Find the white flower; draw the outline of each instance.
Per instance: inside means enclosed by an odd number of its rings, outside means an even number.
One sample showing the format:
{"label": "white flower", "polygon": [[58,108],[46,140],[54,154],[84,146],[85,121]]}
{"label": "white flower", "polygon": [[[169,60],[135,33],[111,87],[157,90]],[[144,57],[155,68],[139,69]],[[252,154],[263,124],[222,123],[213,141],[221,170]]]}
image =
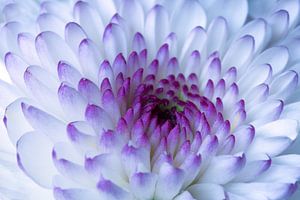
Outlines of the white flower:
{"label": "white flower", "polygon": [[3,58],[9,78],[8,82],[0,81],[0,106],[5,110],[3,119],[8,136],[15,148],[19,172],[11,157],[13,153],[4,148],[0,156],[0,175],[4,177],[0,182],[0,198],[7,199],[110,200],[190,200],[194,199],[209,200],[277,200],[288,199],[296,191],[300,173],[300,158],[297,147],[298,123],[300,114],[298,75],[300,71],[299,58],[300,35],[299,22],[300,2],[296,0],[266,1],[224,0],[133,0],[47,1],[39,2],[29,1],[5,1],[0,4],[3,8],[0,53]]}

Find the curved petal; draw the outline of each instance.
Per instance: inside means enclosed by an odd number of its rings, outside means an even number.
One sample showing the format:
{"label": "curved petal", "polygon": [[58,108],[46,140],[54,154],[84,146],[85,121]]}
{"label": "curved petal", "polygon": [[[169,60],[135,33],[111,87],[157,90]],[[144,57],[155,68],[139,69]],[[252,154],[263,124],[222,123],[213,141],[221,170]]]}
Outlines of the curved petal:
{"label": "curved petal", "polygon": [[[54,166],[51,158],[53,145],[47,137],[42,134],[38,132],[29,132],[24,135],[19,139],[17,143],[17,147],[18,163],[21,169],[37,183],[44,187],[48,188],[52,188],[52,178],[57,172]],[[36,149],[39,149],[38,154]]]}

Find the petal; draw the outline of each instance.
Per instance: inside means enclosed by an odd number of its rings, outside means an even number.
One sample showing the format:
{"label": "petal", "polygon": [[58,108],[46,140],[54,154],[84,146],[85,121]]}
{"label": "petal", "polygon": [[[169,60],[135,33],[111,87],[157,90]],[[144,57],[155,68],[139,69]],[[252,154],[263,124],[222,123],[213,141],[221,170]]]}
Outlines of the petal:
{"label": "petal", "polygon": [[97,9],[99,14],[100,14],[102,19],[103,19],[104,24],[107,24],[108,22],[115,13],[117,13],[116,6],[117,6],[115,2],[114,1],[100,0],[93,0],[88,2],[92,3],[90,4],[95,4],[95,8]]}
{"label": "petal", "polygon": [[286,72],[279,75],[281,76],[276,77],[273,81],[270,86],[270,95],[274,96],[275,97],[280,98],[284,100],[288,98],[297,87],[299,78],[297,73],[294,71],[288,71]]}
{"label": "petal", "polygon": [[66,140],[66,127],[64,123],[51,115],[33,106],[29,105],[25,103],[22,103],[21,105],[25,117],[29,123],[33,128],[33,129],[45,134],[46,135],[54,142],[62,141]]}
{"label": "petal", "polygon": [[243,126],[236,130],[235,130],[233,134],[235,138],[235,145],[233,151],[234,152],[238,153],[239,152],[245,152],[249,146],[252,142],[255,135],[255,130],[253,126],[251,125],[247,126]]}
{"label": "petal", "polygon": [[154,195],[156,182],[157,178],[157,175],[152,173],[135,173],[130,179],[130,185],[131,191],[136,198],[145,199],[152,199]]}
{"label": "petal", "polygon": [[266,172],[267,172],[270,167],[272,163],[272,162],[271,158],[266,155],[261,158],[254,158],[258,160],[250,161],[248,161],[248,162],[242,171],[235,177],[234,182],[249,182],[254,181],[258,178],[257,177]]}
{"label": "petal", "polygon": [[77,87],[78,83],[82,77],[81,73],[75,68],[73,67],[68,63],[64,61],[60,61],[58,65],[57,70],[58,76],[60,80],[60,82],[66,82],[72,86],[73,88]]}
{"label": "petal", "polygon": [[275,75],[281,72],[285,67],[288,61],[289,57],[289,53],[287,48],[282,46],[278,46],[276,47],[272,47],[266,50],[257,56],[250,65],[252,65],[248,68],[251,68],[251,66],[259,66],[259,65],[267,63],[271,65],[274,76]]}
{"label": "petal", "polygon": [[56,154],[57,154],[57,149],[54,148],[52,152],[52,158],[56,168],[58,172],[68,179],[77,183],[84,187],[91,187],[95,186],[96,182],[93,182],[93,180],[89,178],[88,172],[85,170],[83,166],[79,165],[68,160],[63,158],[58,158]]}
{"label": "petal", "polygon": [[123,170],[121,161],[119,157],[113,154],[101,154],[91,158],[86,158],[85,161],[85,168],[97,182],[99,179],[101,175],[102,177],[107,179],[119,184],[122,186],[128,186],[128,178]]}
{"label": "petal", "polygon": [[162,45],[163,40],[166,38],[170,31],[170,27],[169,18],[168,14],[164,7],[159,5],[156,5],[151,9],[147,15],[145,25],[145,35],[147,43],[152,51],[149,52],[151,52],[155,51],[160,45]]}
{"label": "petal", "polygon": [[204,29],[200,27],[194,27],[196,28],[192,29],[187,38],[184,42],[183,45],[180,56],[180,60],[184,61],[185,60],[187,56],[191,55],[192,52],[196,50],[201,54],[205,49],[204,49],[205,47],[207,35]]}
{"label": "petal", "polygon": [[[18,163],[21,169],[31,178],[38,184],[44,187],[48,188],[52,188],[52,176],[57,173],[57,172],[52,162],[51,155],[53,145],[49,139],[41,133],[37,132],[29,132],[24,135],[18,140],[17,145]],[[35,150],[38,149],[38,152]]]}
{"label": "petal", "polygon": [[243,168],[245,165],[246,159],[245,155],[238,156],[234,156],[224,155],[225,156],[220,156],[213,158],[208,167],[200,178],[199,181],[201,183],[210,183],[221,184],[225,184],[232,180]]}
{"label": "petal", "polygon": [[292,103],[287,105],[286,104],[281,115],[282,118],[286,118],[293,119],[297,120],[300,119],[300,102],[294,102],[296,103]]}
{"label": "petal", "polygon": [[191,1],[183,1],[181,5],[177,7],[177,8],[171,18],[171,24],[172,29],[178,36],[179,41],[181,42],[186,38],[185,36],[194,28],[198,26],[204,27],[205,29],[207,21],[205,13],[201,5],[198,1],[194,0],[189,0]]}
{"label": "petal", "polygon": [[155,193],[155,198],[160,199],[171,199],[178,193],[182,186],[184,179],[184,172],[180,169],[174,167],[167,163],[164,163],[161,167],[159,172]]}
{"label": "petal", "polygon": [[122,17],[125,18],[132,33],[142,31],[142,29],[144,25],[144,12],[142,7],[139,1],[135,0],[123,0],[120,6],[120,11],[119,11]]}
{"label": "petal", "polygon": [[111,119],[110,118],[110,117],[102,108],[95,105],[88,105],[85,112],[85,116],[86,120],[90,123],[94,130],[95,130],[96,134],[101,134],[103,130],[101,129],[113,129],[114,127]]}
{"label": "petal", "polygon": [[279,118],[281,113],[284,109],[284,105],[283,101],[279,100],[268,100],[263,103],[259,105],[255,106],[254,105],[252,109],[247,110],[247,120],[252,124],[256,126],[258,126],[278,119]]}
{"label": "petal", "polygon": [[286,183],[273,183],[275,182],[267,183],[260,183],[253,182],[249,183],[233,183],[226,186],[226,191],[228,191],[251,199],[252,195],[248,192],[251,191],[256,191],[256,193],[260,194],[268,199],[284,199],[289,197],[294,192],[296,188],[296,184]]}
{"label": "petal", "polygon": [[188,188],[188,190],[194,198],[199,199],[211,200],[215,200],[226,199],[225,193],[223,187],[219,185],[215,184],[207,183],[203,183],[199,184],[195,184]]}
{"label": "petal", "polygon": [[253,54],[255,43],[253,36],[247,35],[240,38],[232,43],[224,56],[222,63],[222,67],[223,65],[224,69],[228,69],[230,67],[234,66],[238,69],[243,67],[243,65],[247,63],[249,61]]}
{"label": "petal", "polygon": [[268,123],[260,127],[257,127],[256,130],[256,135],[268,137],[273,137],[284,136],[290,138],[291,140],[295,140],[297,138],[298,134],[299,126],[297,121],[296,120],[288,119],[279,119],[279,120]]}
{"label": "petal", "polygon": [[290,21],[289,26],[290,28],[294,26],[298,23],[299,19],[300,5],[298,1],[296,0],[290,0],[284,1],[280,0],[276,5],[276,6],[275,10],[277,11],[281,10],[285,10],[289,13],[289,17]]}
{"label": "petal", "polygon": [[[77,59],[72,51],[62,38],[56,34],[57,33],[46,31],[48,32],[43,32],[38,35],[36,39],[36,43],[35,44],[37,52],[41,62],[47,69],[48,70],[53,73],[56,74],[56,67],[60,60],[66,60],[73,64],[75,66],[79,66],[77,60]],[[60,48],[57,48],[58,43]]]}
{"label": "petal", "polygon": [[[27,100],[23,99],[17,99],[9,105],[8,106],[5,111],[5,113],[3,121],[6,127],[7,132],[8,134],[8,136],[13,144],[17,144],[16,143],[23,134],[32,130],[32,128],[25,118],[23,114],[22,108],[21,105],[22,102],[27,102]],[[15,126],[14,120],[16,120],[18,122],[18,126]]]}
{"label": "petal", "polygon": [[201,0],[201,4],[206,7],[208,18],[208,19],[212,19],[218,16],[221,16],[225,18],[228,24],[229,29],[231,33],[235,33],[245,22],[247,17],[248,9],[248,3],[246,0],[242,0],[238,1],[232,0],[212,1],[212,2],[205,0]]}
{"label": "petal", "polygon": [[40,62],[36,51],[35,44],[35,39],[33,35],[29,33],[20,33],[18,36],[18,42],[19,48],[22,54],[24,59],[29,63],[34,64],[38,64],[39,66]]}
{"label": "petal", "polygon": [[74,9],[73,13],[78,23],[80,24],[87,34],[89,38],[90,38],[98,44],[102,43],[101,42],[101,35],[103,32],[104,28],[102,20],[98,13],[94,8],[90,6],[88,2],[80,1],[79,1],[74,5]]}
{"label": "petal", "polygon": [[56,93],[58,87],[59,81],[47,71],[42,68],[38,66],[29,66],[24,73],[24,81],[26,85],[27,90],[31,93],[32,98],[36,100],[45,108],[49,108],[49,112],[59,116],[62,116],[61,109],[60,109]]}
{"label": "petal", "polygon": [[70,47],[73,51],[73,52],[77,54],[79,45],[82,40],[86,38],[87,38],[87,36],[85,32],[80,25],[74,22],[69,22],[65,27],[65,31],[64,33],[66,42]]}
{"label": "petal", "polygon": [[[282,119],[267,124],[259,128],[257,128],[257,137],[255,137],[253,144],[250,146],[248,154],[252,156],[255,154],[258,155],[258,154],[265,153],[271,156],[277,155],[277,154],[282,152],[284,150],[296,139],[298,132],[299,127],[298,126],[298,122],[294,120],[286,119]],[[263,145],[264,148],[259,148],[259,145]]]}
{"label": "petal", "polygon": [[241,91],[246,91],[260,84],[264,83],[268,83],[272,76],[272,70],[271,66],[267,64],[262,64],[264,65],[261,65],[254,67],[248,71],[245,75],[242,76],[238,82],[238,85]]}
{"label": "petal", "polygon": [[110,61],[112,62],[113,60],[117,55],[117,54],[122,53],[126,56],[127,54],[127,47],[126,38],[125,34],[123,30],[119,25],[112,23],[111,23],[107,26],[106,26],[103,37],[103,41],[105,52]]}
{"label": "petal", "polygon": [[98,47],[89,39],[84,39],[79,45],[78,53],[79,55],[79,59],[81,66],[83,74],[88,78],[94,81],[98,80],[97,79],[97,75],[102,58],[101,54]]}
{"label": "petal", "polygon": [[87,79],[83,78],[83,80],[82,78],[78,84],[78,90],[81,95],[86,98],[89,104],[91,104],[100,105],[101,101],[101,94],[99,89],[96,84],[91,81]]}
{"label": "petal", "polygon": [[280,10],[272,14],[268,21],[272,29],[272,41],[270,42],[275,42],[284,37],[288,33],[289,19],[289,13],[285,10]]}
{"label": "petal", "polygon": [[176,197],[174,200],[197,200],[195,199],[194,198],[188,191],[184,191],[184,192],[177,196]]}
{"label": "petal", "polygon": [[87,101],[86,100],[78,91],[64,83],[62,83],[58,90],[58,96],[61,106],[62,107],[66,117],[71,121],[74,121],[84,119],[84,113],[87,105]]}
{"label": "petal", "polygon": [[112,182],[108,180],[100,180],[98,184],[97,183],[97,188],[99,191],[100,197],[101,197],[100,199],[114,200],[118,200],[120,199],[125,200],[129,200],[133,199],[131,198],[129,193],[125,191],[121,188]]}
{"label": "petal", "polygon": [[19,88],[24,89],[24,81],[23,76],[25,71],[28,66],[28,64],[20,57],[10,52],[5,55],[5,63],[6,69],[10,77],[14,84],[16,84]]}
{"label": "petal", "polygon": [[209,56],[212,52],[217,51],[222,52],[224,46],[228,35],[228,27],[226,19],[222,17],[217,17],[211,22],[207,30],[207,36],[208,34],[207,43],[207,50]]}
{"label": "petal", "polygon": [[97,200],[101,197],[99,195],[96,191],[92,191],[85,189],[68,189],[54,188],[54,196],[56,200],[79,200],[86,199],[93,200]]}
{"label": "petal", "polygon": [[255,42],[254,52],[258,52],[259,51],[269,42],[270,36],[269,30],[266,21],[262,19],[254,19],[241,28],[237,34],[236,39],[242,37],[246,35],[249,35],[253,37]]}
{"label": "petal", "polygon": [[56,33],[62,37],[64,36],[64,32],[65,24],[61,19],[54,15],[49,13],[44,13],[40,15],[39,14],[37,21],[38,25],[40,30],[39,30],[40,32],[51,31]]}
{"label": "petal", "polygon": [[[141,33],[137,32],[134,36],[132,44],[132,50],[137,52],[141,52],[142,50],[146,49],[146,45],[144,37]],[[143,65],[142,67],[144,67]]]}
{"label": "petal", "polygon": [[67,127],[67,133],[70,140],[77,150],[78,149],[84,156],[87,154],[91,154],[97,152],[98,148],[98,145],[97,138],[91,135],[89,135],[80,131],[75,125],[79,123],[74,122],[76,123],[70,123]]}

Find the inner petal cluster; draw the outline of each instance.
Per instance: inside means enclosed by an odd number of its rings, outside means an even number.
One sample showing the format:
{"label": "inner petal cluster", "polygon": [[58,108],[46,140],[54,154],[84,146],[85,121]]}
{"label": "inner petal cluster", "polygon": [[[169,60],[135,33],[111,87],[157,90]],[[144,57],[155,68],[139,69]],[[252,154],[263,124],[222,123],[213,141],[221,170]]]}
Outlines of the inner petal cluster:
{"label": "inner petal cluster", "polygon": [[[95,149],[88,153],[95,156],[86,156],[85,170],[93,174],[101,175],[103,180],[98,183],[98,189],[103,190],[114,187],[126,191],[137,181],[142,181],[146,176],[150,176],[156,181],[149,195],[161,199],[172,198],[182,190],[186,189],[193,183],[209,178],[203,175],[213,156],[239,152],[250,144],[254,136],[254,129],[251,125],[246,126],[250,131],[251,136],[245,139],[244,146],[235,146],[236,138],[232,133],[235,128],[231,126],[230,120],[225,119],[229,116],[235,116],[235,127],[245,120],[245,106],[243,100],[236,100],[227,110],[223,107],[222,98],[227,92],[237,92],[237,87],[234,83],[225,92],[225,81],[221,78],[214,87],[214,81],[209,79],[204,88],[199,84],[198,75],[192,73],[187,76],[177,72],[178,64],[177,58],[170,58],[169,60],[159,59],[160,51],[168,51],[168,45],[164,44],[159,50],[155,59],[147,62],[147,49],[138,53],[132,52],[126,60],[122,54],[117,55],[112,65],[106,59],[101,65],[99,71],[101,101],[89,104],[85,111],[85,119],[93,128],[100,144],[96,144]],[[88,136],[80,132],[76,122],[72,122],[68,127],[69,138],[76,144]],[[91,88],[92,81],[83,78],[78,84],[84,86],[79,91],[89,99],[88,92]],[[117,166],[112,175],[105,170],[107,163],[99,162],[108,154],[113,158],[110,164]],[[236,174],[245,166],[245,156],[241,154],[236,154]],[[220,65],[215,52],[208,68],[212,68],[212,65]],[[133,188],[136,197],[145,198],[145,194],[137,194]],[[170,177],[174,179],[170,186]],[[105,181],[111,182],[108,187]],[[236,111],[230,115],[228,111]],[[138,184],[133,187],[143,187]],[[164,192],[168,187],[169,193]],[[191,54],[200,54],[196,51]],[[241,132],[244,133],[244,127]]]}

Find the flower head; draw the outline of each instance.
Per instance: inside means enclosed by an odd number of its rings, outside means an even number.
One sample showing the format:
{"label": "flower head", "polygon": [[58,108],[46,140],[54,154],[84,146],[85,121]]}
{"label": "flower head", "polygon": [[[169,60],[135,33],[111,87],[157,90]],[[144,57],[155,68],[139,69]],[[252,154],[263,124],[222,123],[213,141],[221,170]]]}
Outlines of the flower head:
{"label": "flower head", "polygon": [[296,0],[271,1],[267,2],[238,0],[216,1],[181,0],[177,1],[115,0],[74,1],[12,2],[3,4],[3,26],[0,33],[5,40],[0,48],[11,83],[0,82],[0,90],[3,95],[2,107],[6,107],[3,120],[9,137],[16,149],[18,167],[39,186],[53,192],[53,198],[61,200],[103,199],[112,200],[145,200],[149,199],[164,200],[187,200],[194,199],[217,200],[225,199],[240,200],[288,199],[295,191],[300,174],[300,157],[296,154],[288,154],[298,134],[299,107],[298,64],[300,56],[298,52],[299,38],[298,20],[300,9],[300,2]]}

